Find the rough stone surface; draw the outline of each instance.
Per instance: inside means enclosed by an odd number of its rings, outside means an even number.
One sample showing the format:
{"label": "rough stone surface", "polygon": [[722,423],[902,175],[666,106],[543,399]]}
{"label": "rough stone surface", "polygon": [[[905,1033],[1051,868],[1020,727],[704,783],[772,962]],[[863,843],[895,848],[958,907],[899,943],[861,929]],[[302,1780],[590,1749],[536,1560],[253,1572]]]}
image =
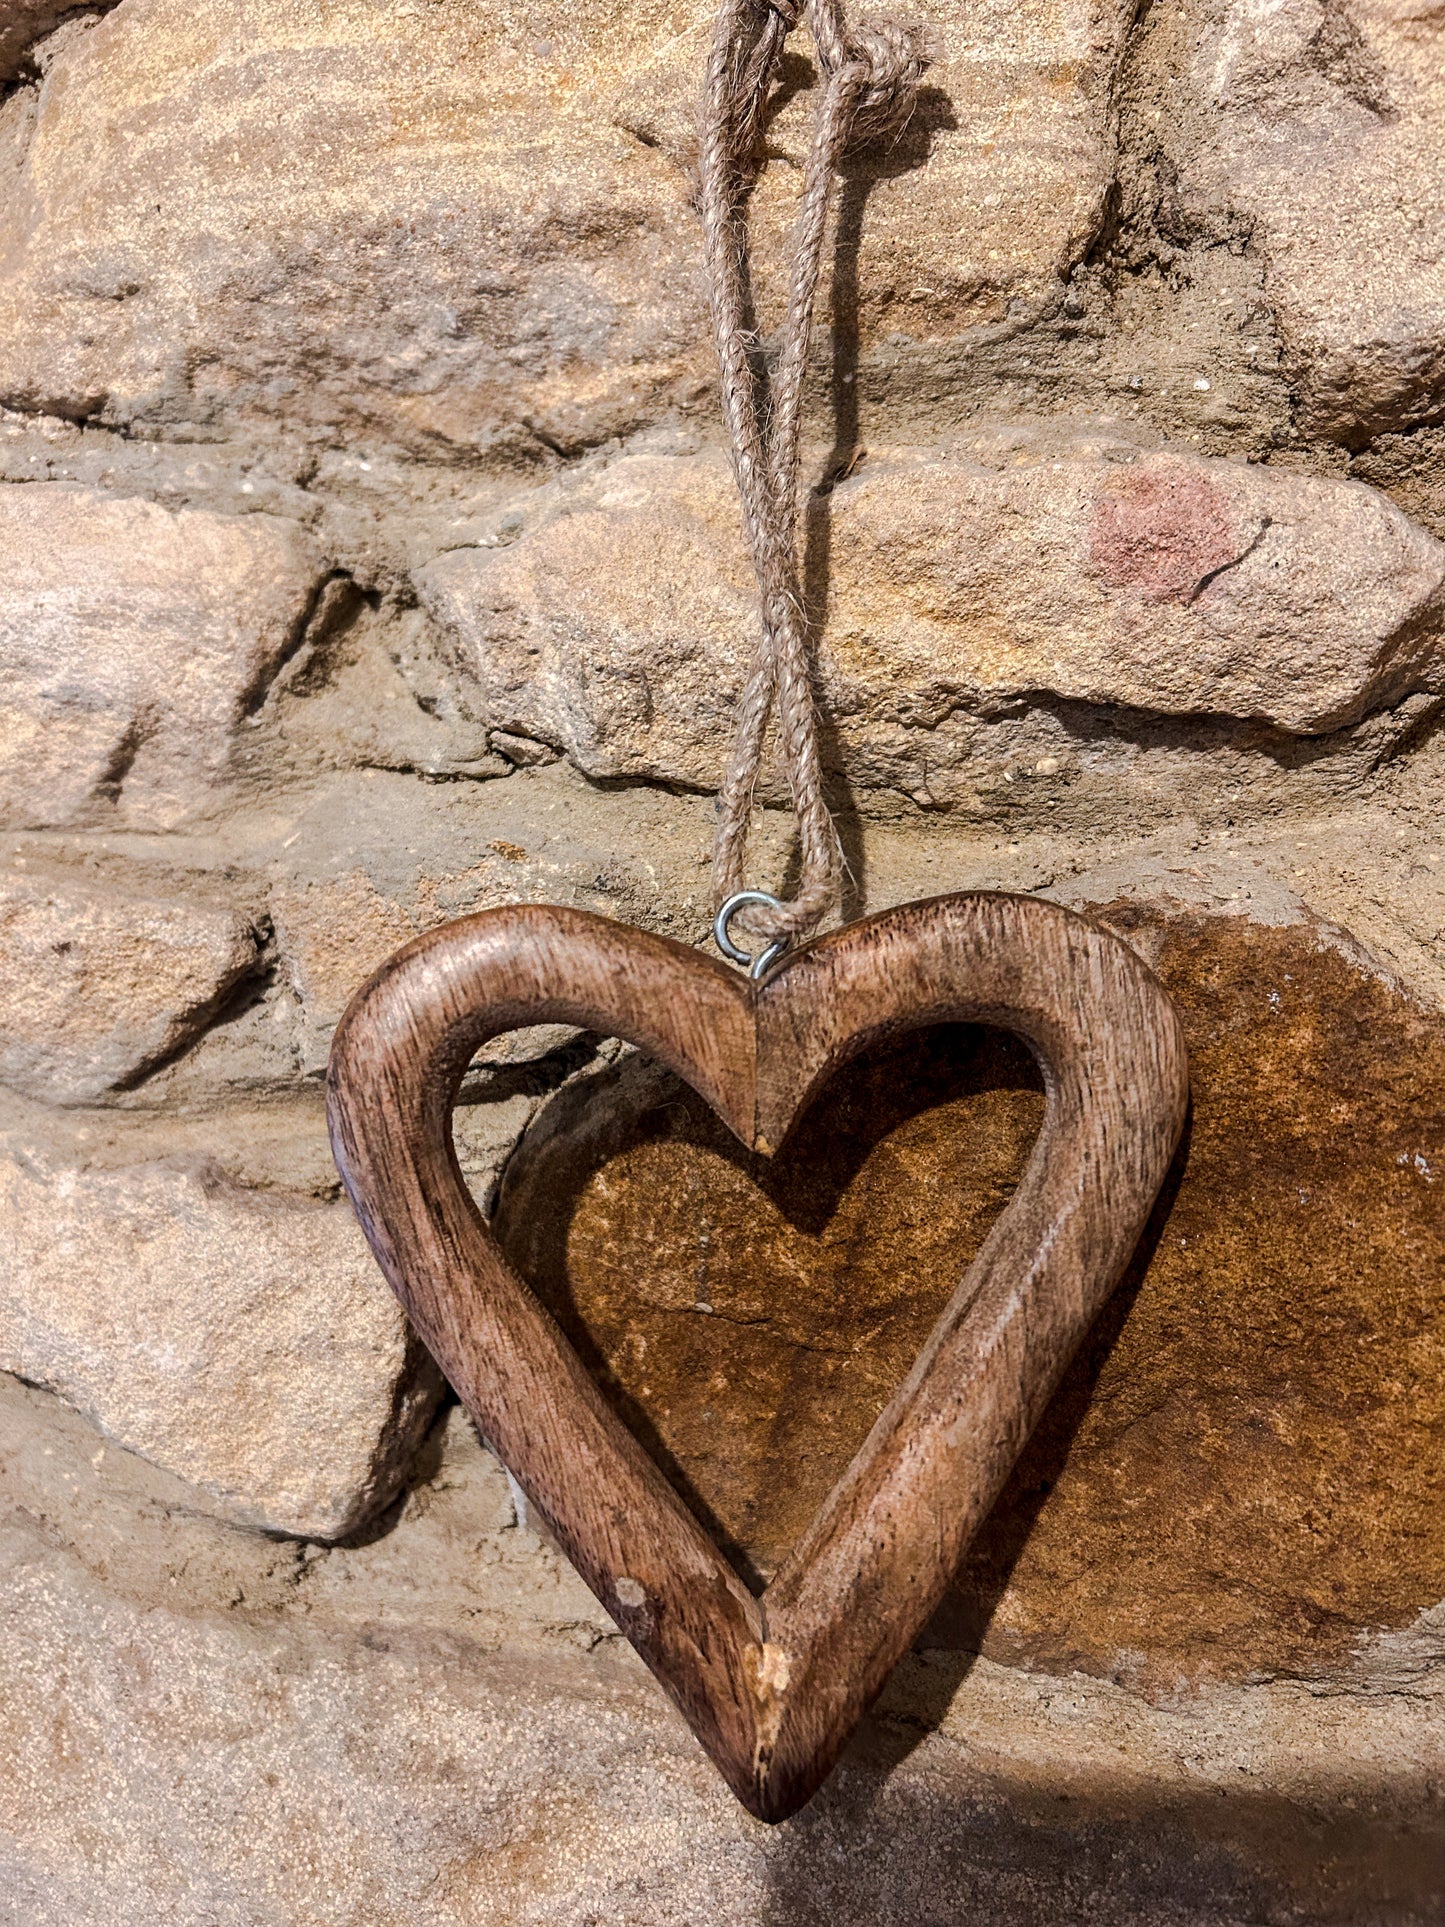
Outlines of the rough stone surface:
{"label": "rough stone surface", "polygon": [[105,890],[71,875],[27,871],[0,875],[0,1082],[33,1097],[64,1103],[84,1102],[136,1081],[204,1033],[231,993],[260,968],[260,947],[254,921],[231,909]]}
{"label": "rough stone surface", "polygon": [[1151,93],[1155,139],[1169,166],[1157,171],[1164,224],[1176,241],[1200,230],[1249,248],[1264,264],[1264,286],[1298,398],[1301,427],[1358,446],[1381,432],[1439,419],[1445,387],[1445,158],[1439,133],[1445,117],[1445,23],[1436,7],[1397,0],[1288,0],[1266,7],[1253,0],[1228,0],[1226,5],[1161,8],[1153,27],[1162,70]]}
{"label": "rough stone surface", "polygon": [[[1186,1023],[1194,1096],[1189,1145],[1129,1277],[1095,1327],[928,1638],[1053,1671],[1076,1669],[1169,1691],[1205,1676],[1307,1675],[1337,1668],[1372,1631],[1406,1626],[1445,1595],[1441,1444],[1445,1437],[1445,1312],[1423,1283],[1445,1268],[1445,1031],[1302,925],[1280,928],[1123,908],[1116,919],[1160,972]],[[497,1219],[510,1251],[699,1514],[766,1575],[801,1533],[919,1351],[935,1318],[1023,1167],[1043,1110],[1039,1079],[1024,1051],[958,1026],[868,1060],[821,1097],[775,1162],[745,1155],[699,1100],[637,1058],[578,1081],[541,1113],[506,1172]]]}
{"label": "rough stone surface", "polygon": [[[361,869],[332,880],[282,884],[272,899],[280,949],[300,1005],[306,1032],[302,1064],[312,1072],[324,1069],[334,1027],[357,990],[394,950],[424,930],[446,920],[446,913],[437,907],[435,886],[420,891],[411,903],[381,893]],[[533,899],[518,868],[526,859],[526,851],[501,839],[493,839],[492,846],[458,883],[467,893],[465,913]],[[572,1027],[546,1024],[497,1039],[481,1053],[488,1062],[511,1061],[557,1045],[576,1034]]]}
{"label": "rough stone surface", "polygon": [[[820,652],[821,692],[840,763],[857,779],[949,800],[968,781],[981,719],[1039,697],[1180,715],[1220,714],[1300,733],[1329,732],[1440,680],[1445,618],[1445,547],[1366,487],[1140,447],[1107,432],[1071,436],[1002,428],[941,450],[881,450],[812,510],[809,589],[826,637]],[[491,545],[448,550],[417,573],[422,596],[451,633],[496,725],[558,747],[593,777],[638,776],[716,787],[755,627],[753,593],[728,462],[714,453],[626,457],[566,484],[550,484],[501,515]]]}
{"label": "rough stone surface", "polygon": [[[14,189],[0,215],[0,391],[30,407],[124,423],[221,422],[368,435],[425,453],[542,461],[636,427],[668,404],[694,404],[711,381],[698,281],[699,234],[688,200],[697,52],[709,10],[682,3],[643,17],[611,0],[514,16],[443,5],[331,4],[298,10],[282,0],[199,6],[180,0],[134,0],[67,49],[45,79]],[[861,327],[876,360],[905,363],[923,341],[1005,325],[1058,301],[1062,280],[1098,231],[1112,174],[1108,88],[1128,13],[1122,5],[967,6],[945,0],[929,13],[940,59],[908,137],[857,169],[844,219],[852,240],[840,298],[867,287]],[[801,97],[780,119],[762,220],[780,237],[796,192],[795,154],[809,109]],[[794,93],[812,70],[796,55],[788,77]]]}
{"label": "rough stone surface", "polygon": [[729,1919],[769,1927],[1037,1927],[1041,1920],[1132,1927],[1299,1920],[1419,1927],[1443,1905],[1441,1631],[1422,1622],[1406,1640],[1376,1641],[1329,1693],[1288,1682],[1209,1686],[1181,1704],[1153,1703],[1121,1685],[922,1653],[907,1660],[828,1787],[796,1821],[768,1830],[738,1810],[660,1694],[567,1567],[512,1511],[504,1478],[454,1411],[424,1455],[418,1480],[386,1530],[330,1551],[274,1542],[196,1517],[186,1485],[97,1442],[83,1422],[12,1381],[0,1382],[0,1884],[23,1927],[188,1927],[207,1917],[248,1927],[447,1927],[493,1921],[548,1927]]}
{"label": "rough stone surface", "polygon": [[362,871],[357,870],[334,881],[281,884],[272,901],[280,951],[313,1038],[306,1059],[309,1068],[324,1069],[330,1036],[352,996],[389,954],[419,933],[425,924],[404,905],[381,894]]}
{"label": "rough stone surface", "polygon": [[[922,348],[1047,313],[1102,228],[1115,167],[1110,94],[1128,26],[1128,9],[1110,0],[1091,8],[1045,0],[1022,9],[991,0],[972,8],[944,0],[921,16],[933,61],[912,122],[897,142],[851,161],[841,199],[839,247],[831,264],[834,324],[863,350],[884,344],[904,366]],[[697,88],[713,16],[700,7],[685,31],[671,35],[631,73],[615,104],[613,117],[690,169],[697,158]],[[764,173],[759,223],[773,230],[792,197],[811,134],[815,72],[805,36],[795,43],[785,84],[768,127],[767,152],[788,165],[789,189],[779,195],[776,167]],[[960,206],[971,211],[966,223],[951,218]],[[776,288],[766,256],[759,271]]]}
{"label": "rough stone surface", "polygon": [[[372,431],[416,446],[544,453],[546,439],[623,430],[679,377],[699,380],[696,278],[672,236],[686,221],[683,181],[661,157],[606,121],[597,92],[621,50],[644,36],[624,9],[604,6],[516,25],[460,7],[327,6],[299,11],[279,0],[209,8],[146,0],[129,20],[102,22],[48,76],[4,244],[15,260],[2,307],[29,336],[0,378],[6,389],[69,414],[79,398],[114,421],[284,418],[290,426]],[[124,185],[114,182],[112,142],[125,151]],[[71,343],[61,356],[38,352],[43,338]]]}
{"label": "rough stone surface", "polygon": [[165,828],[180,819],[223,776],[241,721],[298,638],[318,580],[318,561],[300,529],[268,517],[225,518],[61,486],[0,487],[0,822],[9,828],[75,824],[115,810],[130,824]]}
{"label": "rough stone surface", "polygon": [[438,1395],[434,1369],[420,1355],[345,1206],[235,1186],[203,1154],[120,1167],[87,1161],[88,1129],[57,1145],[38,1112],[6,1116],[0,1182],[0,1366],[60,1393],[94,1419],[106,1434],[189,1479],[237,1517],[269,1529],[330,1539],[352,1530],[393,1494]]}

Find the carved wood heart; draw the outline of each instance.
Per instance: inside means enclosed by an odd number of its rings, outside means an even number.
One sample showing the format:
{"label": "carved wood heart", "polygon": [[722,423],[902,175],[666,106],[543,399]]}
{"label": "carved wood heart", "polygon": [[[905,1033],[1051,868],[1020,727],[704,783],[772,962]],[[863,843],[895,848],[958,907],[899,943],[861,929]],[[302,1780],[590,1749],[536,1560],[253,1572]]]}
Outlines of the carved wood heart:
{"label": "carved wood heart", "polygon": [[[379,1264],[453,1386],[569,1557],[669,1693],[743,1805],[763,1820],[783,1820],[811,1797],[945,1589],[1091,1322],[1128,1261],[1171,1161],[1187,1112],[1187,1065],[1179,1023],[1163,989],[1125,944],[1062,907],[1030,898],[973,893],[908,904],[811,942],[757,985],[679,943],[581,912],[539,905],[490,910],[437,929],[400,949],[355,997],[337,1032],[328,1077],[334,1157]],[[910,1371],[813,1523],[760,1598],[754,1598],[612,1410],[553,1321],[509,1266],[466,1190],[449,1128],[458,1086],[477,1048],[500,1032],[545,1021],[575,1024],[633,1042],[690,1083],[748,1148],[772,1154],[813,1093],[846,1058],[893,1034],[950,1020],[980,1021],[1019,1033],[1037,1054],[1046,1087],[1045,1119],[1024,1175]]]}

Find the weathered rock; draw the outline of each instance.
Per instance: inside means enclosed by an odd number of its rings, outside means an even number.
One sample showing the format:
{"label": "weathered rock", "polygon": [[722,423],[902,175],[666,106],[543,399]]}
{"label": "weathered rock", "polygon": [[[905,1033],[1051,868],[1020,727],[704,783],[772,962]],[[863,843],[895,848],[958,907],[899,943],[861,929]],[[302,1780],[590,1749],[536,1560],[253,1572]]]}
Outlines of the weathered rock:
{"label": "weathered rock", "polygon": [[8,0],[0,19],[0,86],[10,81],[20,72],[32,48],[64,21],[77,15],[96,15],[116,0]]}
{"label": "weathered rock", "polygon": [[[1243,237],[1265,264],[1265,281],[1306,429],[1358,446],[1380,432],[1440,418],[1445,377],[1445,23],[1438,8],[1371,0],[1345,7],[1325,0],[1290,0],[1265,8],[1246,0],[1189,8],[1170,34],[1159,98],[1173,109],[1155,116],[1160,139],[1178,174],[1175,226]],[[1189,114],[1179,91],[1180,40],[1193,97]]]}
{"label": "weathered rock", "polygon": [[382,895],[361,870],[355,870],[337,880],[280,884],[270,899],[279,952],[301,1007],[309,1034],[304,1067],[314,1071],[324,1067],[335,1025],[354,994],[388,956],[427,925],[407,904]]}
{"label": "weathered rock", "polygon": [[[1445,1597],[1445,1509],[1441,1506],[1445,1304],[1421,1283],[1445,1269],[1445,1028],[1301,925],[1272,928],[1194,915],[1161,918],[1123,907],[1117,918],[1175,996],[1189,1040],[1194,1095],[1191,1137],[1133,1268],[1087,1340],[923,1645],[984,1653],[1056,1673],[1075,1669],[1167,1692],[1199,1678],[1331,1674],[1376,1629],[1405,1627]],[[958,1027],[867,1058],[823,1093],[776,1161],[745,1155],[700,1100],[636,1059],[563,1090],[528,1132],[504,1179],[497,1223],[509,1250],[689,1503],[740,1557],[767,1573],[799,1536],[908,1367],[1023,1166],[1043,1109],[1038,1077],[1025,1053]]]}
{"label": "weathered rock", "polygon": [[[881,150],[851,158],[840,198],[840,239],[834,263],[833,318],[839,333],[897,356],[989,326],[1032,319],[1057,302],[1065,279],[1098,234],[1115,168],[1109,93],[1129,29],[1130,9],[1109,0],[1091,10],[1049,5],[1023,13],[999,0],[973,7],[937,0],[922,22],[933,62],[908,130]],[[614,118],[691,169],[698,151],[698,100],[713,12],[701,6],[685,31],[669,36],[637,65],[614,101]],[[815,72],[805,32],[791,43],[784,83],[767,131],[767,153],[790,164],[787,184],[765,171],[756,219],[775,249],[780,243],[812,132]],[[777,263],[765,254],[754,270],[781,296]]]}
{"label": "weathered rock", "polygon": [[[324,1068],[333,1031],[351,998],[391,953],[420,932],[446,919],[424,900],[408,904],[382,895],[360,869],[333,881],[279,885],[272,900],[280,951],[302,1010],[305,1032],[302,1069],[314,1072]],[[488,853],[471,869],[468,911],[524,900],[527,893],[516,870],[517,859]],[[499,1038],[482,1053],[488,1062],[516,1062],[547,1051],[576,1035],[574,1027],[549,1024]]]}
{"label": "weathered rock", "polygon": [[[540,459],[607,439],[709,391],[714,377],[699,288],[700,246],[685,164],[708,8],[685,2],[644,16],[611,0],[517,16],[445,5],[297,9],[285,0],[133,0],[62,54],[46,79],[18,186],[0,210],[0,392],[26,406],[120,423],[220,422],[372,437],[432,453],[485,451],[497,460]],[[839,296],[848,330],[858,282],[868,290],[857,324],[866,356],[891,366],[918,344],[1022,320],[1049,304],[1098,229],[1113,168],[1108,93],[1130,10],[972,8],[947,0],[929,12],[939,63],[904,141],[858,162],[845,198]],[[798,184],[796,169],[775,164],[759,198],[764,257],[775,264]],[[809,104],[795,99],[775,129],[783,153],[797,150]],[[785,93],[810,74],[794,57]]]}
{"label": "weathered rock", "polygon": [[277,687],[260,722],[250,768],[285,759],[298,774],[307,768],[328,772],[341,765],[412,771],[437,779],[464,777],[481,781],[510,774],[514,765],[489,744],[487,728],[469,714],[469,690],[443,660],[431,625],[421,610],[369,609],[353,585],[337,586],[319,609],[308,633],[308,650]]}
{"label": "weathered rock", "polygon": [[[706,876],[713,814],[704,798],[678,799],[641,786],[601,793],[564,761],[497,783],[420,785],[383,770],[355,771],[311,792],[293,816],[272,863],[274,879],[267,903],[275,927],[279,972],[300,1001],[305,1024],[304,1065],[314,1071],[323,1067],[336,1021],[366,978],[400,944],[448,919],[512,902],[550,901],[632,921],[690,942],[703,939],[711,922]],[[787,826],[779,823],[760,846],[786,846]],[[505,1059],[513,1048],[500,1038],[487,1056]]]}
{"label": "weathered rock", "polygon": [[12,870],[0,879],[0,1081],[31,1096],[63,1103],[80,1103],[132,1082],[194,1040],[238,984],[257,969],[261,950],[254,922],[242,913],[192,900],[167,899],[95,885],[80,877]]}
{"label": "weathered rock", "polygon": [[[1021,447],[982,445],[983,465],[901,452],[840,490],[834,538],[840,581],[836,622],[840,649],[871,644],[876,678],[899,679],[894,650],[922,668],[929,659],[958,665],[985,696],[1047,691],[1065,698],[1167,714],[1232,716],[1307,735],[1336,729],[1438,678],[1445,635],[1445,549],[1382,496],[1361,486],[1163,450],[1121,460],[1117,446],[1054,451],[1023,436]],[[845,558],[854,546],[866,555],[856,588],[847,583]]]}
{"label": "weathered rock", "polygon": [[138,827],[167,828],[202,803],[227,768],[237,729],[300,634],[318,580],[319,562],[301,529],[269,516],[224,517],[58,485],[0,487],[0,822],[9,827],[52,826],[107,819]]}
{"label": "weathered rock", "polygon": [[280,0],[212,8],[149,0],[97,27],[48,76],[22,185],[6,212],[7,275],[0,311],[29,337],[0,377],[6,392],[74,411],[76,395],[111,421],[271,418],[297,430],[344,426],[422,446],[543,452],[543,440],[624,430],[681,376],[696,381],[701,333],[693,264],[676,245],[688,228],[684,182],[667,162],[597,114],[596,79],[657,28],[609,5],[516,24],[451,6],[409,10],[381,4],[300,14]]}
{"label": "weathered rock", "polygon": [[[1139,447],[1109,436],[1016,429],[984,432],[944,450],[883,450],[814,509],[808,587],[827,628],[820,650],[822,694],[850,779],[948,798],[972,754],[979,721],[1042,695],[1133,710],[1257,719],[1291,733],[1328,731],[1439,679],[1445,617],[1445,547],[1365,486]],[[495,723],[562,748],[591,776],[641,775],[713,788],[719,779],[756,618],[730,471],[721,453],[631,456],[525,499],[499,522],[495,545],[444,552],[417,573],[421,593],[450,634]]]}
{"label": "weathered rock", "polygon": [[0,1149],[0,1366],[60,1393],[112,1437],[205,1490],[232,1516],[270,1529],[331,1540],[352,1530],[388,1501],[400,1481],[439,1393],[437,1374],[410,1334],[345,1204],[235,1187],[203,1154],[110,1168],[87,1163],[83,1130],[68,1144],[55,1144],[43,1119],[9,1116]]}

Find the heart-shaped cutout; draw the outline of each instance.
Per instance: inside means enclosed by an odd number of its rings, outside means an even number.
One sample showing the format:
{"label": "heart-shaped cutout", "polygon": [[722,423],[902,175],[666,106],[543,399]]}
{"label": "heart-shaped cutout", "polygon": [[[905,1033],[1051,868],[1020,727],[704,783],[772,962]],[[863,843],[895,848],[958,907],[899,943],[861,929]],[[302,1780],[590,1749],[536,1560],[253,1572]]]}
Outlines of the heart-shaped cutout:
{"label": "heart-shaped cutout", "polygon": [[[945,1023],[871,1045],[840,1066],[800,1115],[773,1157],[749,1152],[697,1093],[643,1052],[609,1053],[561,1087],[529,1123],[497,1187],[488,1222],[506,1258],[556,1321],[610,1404],[756,1595],[778,1571],[918,1356],[947,1301],[1020,1181],[1042,1124],[1045,1091],[1033,1056],[1016,1036],[985,1026]],[[470,1074],[453,1123],[459,1157],[480,1200],[469,1147],[510,1077],[479,1085],[480,1107],[462,1124]]]}
{"label": "heart-shaped cutout", "polygon": [[[1124,943],[1061,907],[1031,898],[971,893],[902,906],[814,941],[756,985],[683,945],[581,912],[540,905],[490,910],[430,932],[402,949],[359,992],[336,1032],[328,1107],[337,1164],[382,1270],[477,1423],[580,1572],[667,1690],[743,1805],[764,1820],[785,1819],[810,1797],[939,1599],[1089,1325],[1129,1259],[1171,1161],[1187,1111],[1187,1067],[1180,1025],[1162,988]],[[494,1035],[538,1022],[567,1022],[633,1042],[690,1083],[746,1146],[771,1153],[819,1085],[850,1055],[890,1035],[951,1020],[988,1023],[1020,1034],[1037,1054],[1047,1091],[1043,1126],[1021,1183],[958,1286],[914,1365],[814,1521],[760,1599],[753,1596],[613,1412],[559,1330],[504,1259],[461,1177],[449,1130],[455,1095],[475,1051]]]}

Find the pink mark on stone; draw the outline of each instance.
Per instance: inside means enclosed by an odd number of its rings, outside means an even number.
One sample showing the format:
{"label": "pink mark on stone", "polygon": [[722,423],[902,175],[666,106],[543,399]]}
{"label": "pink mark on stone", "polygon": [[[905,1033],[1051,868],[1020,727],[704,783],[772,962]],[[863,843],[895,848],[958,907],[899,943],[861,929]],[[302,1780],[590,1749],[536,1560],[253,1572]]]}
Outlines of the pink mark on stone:
{"label": "pink mark on stone", "polygon": [[1242,558],[1257,538],[1257,530],[1240,528],[1231,494],[1193,464],[1167,458],[1121,471],[1101,489],[1095,500],[1090,533],[1090,559],[1093,571],[1113,589],[1131,591],[1151,604],[1194,602],[1217,572]]}

